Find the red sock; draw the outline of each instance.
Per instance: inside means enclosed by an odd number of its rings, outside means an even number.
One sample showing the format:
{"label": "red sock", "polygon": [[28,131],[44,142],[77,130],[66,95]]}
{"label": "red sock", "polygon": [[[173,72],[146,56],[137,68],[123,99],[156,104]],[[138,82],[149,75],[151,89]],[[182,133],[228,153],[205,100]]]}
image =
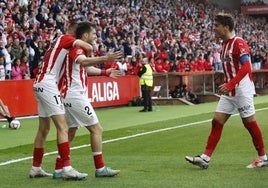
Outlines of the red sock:
{"label": "red sock", "polygon": [[44,153],[44,148],[34,148],[33,155],[33,161],[32,165],[35,167],[39,167],[41,166]]}
{"label": "red sock", "polygon": [[62,160],[62,166],[64,167],[69,166],[71,165],[70,160],[70,146],[69,142],[65,142],[58,145],[58,151],[60,156]]}
{"label": "red sock", "polygon": [[60,156],[59,155],[56,159],[55,170],[59,170],[63,168],[63,164],[62,160]]}
{"label": "red sock", "polygon": [[256,150],[257,150],[259,156],[262,156],[266,154],[265,152],[263,139],[261,130],[260,129],[256,121],[251,121],[253,122],[245,123],[244,124],[245,128],[246,127],[250,134],[252,138],[252,140]]}
{"label": "red sock", "polygon": [[99,155],[95,155],[93,156],[94,160],[95,168],[98,169],[103,168],[104,167],[104,163],[103,159],[102,154],[97,154]]}
{"label": "red sock", "polygon": [[214,151],[221,137],[222,130],[223,128],[223,124],[220,123],[215,120],[212,120],[212,127],[211,132],[208,138],[206,148],[204,154],[205,154],[210,157]]}

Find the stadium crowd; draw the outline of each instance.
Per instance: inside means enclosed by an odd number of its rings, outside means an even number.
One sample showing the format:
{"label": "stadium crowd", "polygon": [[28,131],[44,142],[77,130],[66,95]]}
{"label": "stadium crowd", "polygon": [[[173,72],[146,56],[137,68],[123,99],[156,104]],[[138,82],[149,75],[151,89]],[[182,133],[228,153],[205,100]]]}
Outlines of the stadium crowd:
{"label": "stadium crowd", "polygon": [[[101,56],[111,49],[120,50],[124,56],[119,62],[107,62],[98,67],[103,69],[113,67],[119,69],[123,75],[136,74],[140,68],[142,54],[146,54],[149,58],[149,62],[154,72],[173,72],[213,70],[220,71],[220,41],[214,40],[213,27],[213,21],[214,15],[223,9],[200,0],[176,1],[168,0],[164,1],[152,0],[113,0],[105,1],[83,0],[17,0],[0,0],[0,80],[15,79],[25,79],[34,78],[38,71],[38,67],[42,65],[42,60],[48,47],[53,39],[65,32],[65,28],[72,22],[78,22],[84,20],[88,20],[97,24],[97,39],[94,45],[96,56]],[[260,17],[256,18],[243,15],[236,11],[234,15],[237,22],[237,34],[247,41],[251,49],[252,64],[254,69],[268,68],[268,21]]]}

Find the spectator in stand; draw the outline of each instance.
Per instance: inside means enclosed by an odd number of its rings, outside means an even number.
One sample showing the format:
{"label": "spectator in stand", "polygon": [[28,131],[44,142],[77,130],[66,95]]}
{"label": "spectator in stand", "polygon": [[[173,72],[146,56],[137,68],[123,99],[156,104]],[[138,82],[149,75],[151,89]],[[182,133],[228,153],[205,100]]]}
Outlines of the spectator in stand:
{"label": "spectator in stand", "polygon": [[35,35],[31,41],[30,42],[30,46],[32,50],[33,48],[34,53],[32,61],[29,62],[30,73],[30,77],[33,78],[34,78],[34,75],[33,70],[37,69],[40,61],[41,61],[41,57],[43,57],[45,53],[44,46],[43,48],[42,41],[36,36]]}
{"label": "spectator in stand", "polygon": [[197,71],[204,71],[205,70],[204,67],[204,60],[202,56],[202,54],[201,54],[196,58],[196,62],[195,62],[197,67]]}
{"label": "spectator in stand", "polygon": [[204,57],[204,69],[205,71],[209,71],[213,70],[213,67],[212,62],[211,62],[208,54],[205,54]]}
{"label": "spectator in stand", "polygon": [[129,38],[128,36],[126,40],[123,44],[124,48],[124,55],[127,56],[132,55],[131,42],[130,36]]}
{"label": "spectator in stand", "polygon": [[13,60],[13,64],[11,72],[11,79],[14,80],[22,80],[23,78],[22,72],[20,67],[21,61],[20,63],[20,59],[16,58]]}
{"label": "spectator in stand", "polygon": [[121,61],[117,61],[116,63],[118,68],[116,69],[119,70],[121,75],[123,76],[126,75],[127,67],[127,63],[129,58],[127,57],[123,57],[122,56]]}
{"label": "spectator in stand", "polygon": [[126,62],[127,70],[126,71],[126,75],[135,75],[134,70],[134,65],[132,64],[134,64],[133,60],[136,61],[136,57],[134,56],[132,57],[131,57],[129,61]]}
{"label": "spectator in stand", "polygon": [[195,72],[197,70],[197,66],[195,62],[195,59],[192,57],[189,61],[190,68],[192,72]]}
{"label": "spectator in stand", "polygon": [[213,62],[214,70],[217,71],[221,71],[222,69],[220,55],[219,49],[216,47],[214,47],[212,52]]}
{"label": "spectator in stand", "polygon": [[265,60],[266,56],[266,51],[263,51],[263,49],[261,49],[262,62],[261,63],[261,69],[264,69],[266,58]]}
{"label": "spectator in stand", "polygon": [[28,56],[25,54],[21,57],[20,62],[20,67],[22,75],[23,80],[24,79],[28,79],[30,78],[29,74],[28,61]]}
{"label": "spectator in stand", "polygon": [[11,49],[10,54],[12,59],[16,58],[19,59],[21,58],[22,50],[23,52],[21,45],[20,46],[20,42],[19,38],[15,38],[13,44],[11,45]]}
{"label": "spectator in stand", "polygon": [[1,65],[0,70],[1,74],[0,72],[0,78],[1,76],[0,80],[4,80],[6,77],[6,65],[5,56],[6,50],[4,46],[3,47],[3,42],[1,39],[0,44],[0,51]]}
{"label": "spectator in stand", "polygon": [[189,61],[187,60],[185,63],[185,72],[190,72],[191,70],[191,66]]}
{"label": "spectator in stand", "polygon": [[170,72],[171,71],[171,67],[169,59],[165,59],[163,64],[163,68],[165,71],[166,72]]}
{"label": "spectator in stand", "polygon": [[11,74],[12,62],[10,53],[11,49],[11,46],[10,45],[6,45],[5,48],[3,48],[2,52],[4,53],[5,67],[6,74],[6,78],[7,80],[11,79]]}
{"label": "spectator in stand", "polygon": [[252,61],[253,66],[253,70],[260,70],[261,69],[261,65],[263,60],[263,57],[261,55],[260,49],[259,51],[258,49],[253,57],[253,63]]}
{"label": "spectator in stand", "polygon": [[186,58],[182,57],[178,60],[177,68],[177,72],[185,72],[186,68],[186,60],[187,62]]}
{"label": "spectator in stand", "polygon": [[157,57],[156,60],[155,64],[155,68],[156,72],[161,73],[166,72],[163,66],[163,62],[161,58],[159,57]]}
{"label": "spectator in stand", "polygon": [[[191,52],[195,57],[200,54],[199,46],[201,46],[205,49],[201,54],[205,54],[207,49],[214,48],[218,50],[217,45],[218,41],[211,40],[212,36],[213,21],[211,16],[204,16],[202,12],[212,12],[211,14],[220,10],[217,6],[201,6],[202,11],[194,11],[201,5],[200,1],[191,1],[191,6],[185,1],[172,1],[162,2],[161,6],[152,0],[144,1],[140,1],[136,9],[130,8],[124,0],[120,6],[120,10],[116,10],[117,6],[117,1],[108,1],[104,9],[100,1],[73,1],[67,4],[62,0],[58,0],[52,3],[49,1],[29,1],[29,6],[19,7],[18,1],[8,2],[1,7],[3,12],[0,16],[0,22],[7,23],[2,32],[2,38],[4,45],[9,44],[5,40],[12,40],[17,37],[22,43],[26,35],[28,39],[38,36],[42,40],[49,41],[58,35],[56,31],[62,31],[63,25],[67,25],[69,21],[76,20],[87,19],[98,24],[97,34],[100,40],[109,48],[114,48],[122,50],[122,54],[135,56],[138,53],[150,54],[152,57],[156,57],[155,53],[159,50],[160,57],[166,59],[166,51],[171,61],[174,60],[179,56],[187,57]],[[252,49],[259,48],[264,48],[263,51],[267,51],[266,39],[265,35],[267,20],[260,18],[254,18],[240,14],[236,14],[239,33],[246,38]],[[220,59],[213,58],[213,65],[216,71],[221,70],[220,65]],[[170,22],[170,17],[177,17],[178,11],[181,19],[175,19]],[[151,9],[157,9],[157,11],[151,11]],[[32,62],[30,56],[28,61]],[[33,32],[30,36],[27,33]],[[112,15],[114,11],[117,15]],[[165,51],[163,56],[161,51]],[[169,10],[167,14],[165,10]],[[90,10],[90,13],[86,13]]]}
{"label": "spectator in stand", "polygon": [[153,57],[148,57],[149,64],[151,67],[153,72],[156,72],[155,63],[155,61]]}
{"label": "spectator in stand", "polygon": [[5,61],[4,58],[4,54],[0,54],[0,81],[3,80],[5,80],[6,76],[5,72],[4,61]]}
{"label": "spectator in stand", "polygon": [[170,61],[170,65],[171,67],[170,72],[177,72],[176,69],[176,64],[177,60],[172,60]]}
{"label": "spectator in stand", "polygon": [[142,54],[137,54],[136,56],[136,60],[134,68],[134,73],[137,75],[142,66]]}
{"label": "spectator in stand", "polygon": [[111,39],[110,37],[107,37],[105,41],[104,40],[104,44],[109,52],[110,49],[115,49],[115,47],[116,47],[114,43]]}
{"label": "spectator in stand", "polygon": [[29,56],[29,53],[28,48],[25,42],[20,42],[21,50],[22,50],[21,53],[21,57],[27,55],[25,56]]}
{"label": "spectator in stand", "polygon": [[37,44],[40,55],[40,58],[38,63],[43,60],[45,54],[47,50],[47,46],[45,46],[45,42],[43,40],[39,40]]}
{"label": "spectator in stand", "polygon": [[167,59],[169,58],[169,54],[168,53],[164,47],[162,47],[159,51],[158,56],[163,62]]}
{"label": "spectator in stand", "polygon": [[265,52],[264,59],[264,69],[268,69],[268,52]]}

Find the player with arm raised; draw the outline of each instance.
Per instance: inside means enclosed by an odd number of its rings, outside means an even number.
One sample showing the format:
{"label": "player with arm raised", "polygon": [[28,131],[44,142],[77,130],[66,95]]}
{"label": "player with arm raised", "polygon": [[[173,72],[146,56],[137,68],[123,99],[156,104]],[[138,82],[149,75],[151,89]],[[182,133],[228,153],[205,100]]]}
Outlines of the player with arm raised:
{"label": "player with arm raised", "polygon": [[34,142],[33,158],[32,167],[29,174],[30,178],[53,176],[45,171],[41,167],[44,154],[44,147],[50,128],[50,121],[52,119],[56,127],[57,133],[57,142],[58,152],[63,161],[63,171],[62,175],[63,179],[79,180],[87,178],[87,174],[78,172],[71,166],[70,157],[70,145],[68,139],[68,127],[65,116],[65,111],[57,84],[60,77],[60,71],[67,53],[68,53],[70,48],[74,46],[81,46],[89,53],[92,49],[91,45],[81,40],[77,40],[73,37],[76,30],[77,24],[71,24],[69,27],[66,35],[62,35],[55,39],[52,45],[48,50],[44,58],[44,61],[35,80],[33,87],[35,96],[38,104],[39,126]]}
{"label": "player with arm raised", "polygon": [[[97,57],[87,57],[86,51],[79,47],[73,47],[70,51],[67,57],[63,77],[59,85],[60,90],[61,90],[66,110],[66,117],[69,127],[69,139],[70,143],[74,139],[76,131],[79,127],[86,127],[90,134],[90,140],[92,153],[96,170],[94,175],[97,177],[111,177],[116,175],[121,171],[112,169],[105,166],[102,154],[102,129],[97,116],[92,106],[88,97],[87,78],[87,74],[96,75],[105,75],[109,74],[113,77],[120,73],[118,70],[108,69],[106,71],[90,66],[89,62],[94,63],[98,63],[108,61],[115,61],[121,57],[121,52],[108,52],[107,56]],[[76,37],[91,44],[96,38],[96,32],[94,24],[87,22],[82,22],[78,24]],[[56,180],[61,177],[62,167],[61,157],[59,155],[56,160],[57,164],[53,176]]]}

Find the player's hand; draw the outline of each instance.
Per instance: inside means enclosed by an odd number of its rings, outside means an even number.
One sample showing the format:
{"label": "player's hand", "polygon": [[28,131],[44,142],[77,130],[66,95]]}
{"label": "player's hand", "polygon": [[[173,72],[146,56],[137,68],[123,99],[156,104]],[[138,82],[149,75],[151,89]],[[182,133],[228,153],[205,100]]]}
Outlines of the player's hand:
{"label": "player's hand", "polygon": [[110,75],[109,76],[109,77],[114,78],[115,78],[121,75],[120,70],[116,70],[115,68],[108,68],[110,69],[106,69],[106,74]]}
{"label": "player's hand", "polygon": [[230,91],[228,90],[225,84],[223,84],[219,86],[218,89],[218,93],[221,95],[228,95]]}
{"label": "player's hand", "polygon": [[122,56],[121,52],[119,51],[114,52],[114,49],[111,50],[110,49],[106,56],[107,57],[107,61],[115,61],[119,60]]}

